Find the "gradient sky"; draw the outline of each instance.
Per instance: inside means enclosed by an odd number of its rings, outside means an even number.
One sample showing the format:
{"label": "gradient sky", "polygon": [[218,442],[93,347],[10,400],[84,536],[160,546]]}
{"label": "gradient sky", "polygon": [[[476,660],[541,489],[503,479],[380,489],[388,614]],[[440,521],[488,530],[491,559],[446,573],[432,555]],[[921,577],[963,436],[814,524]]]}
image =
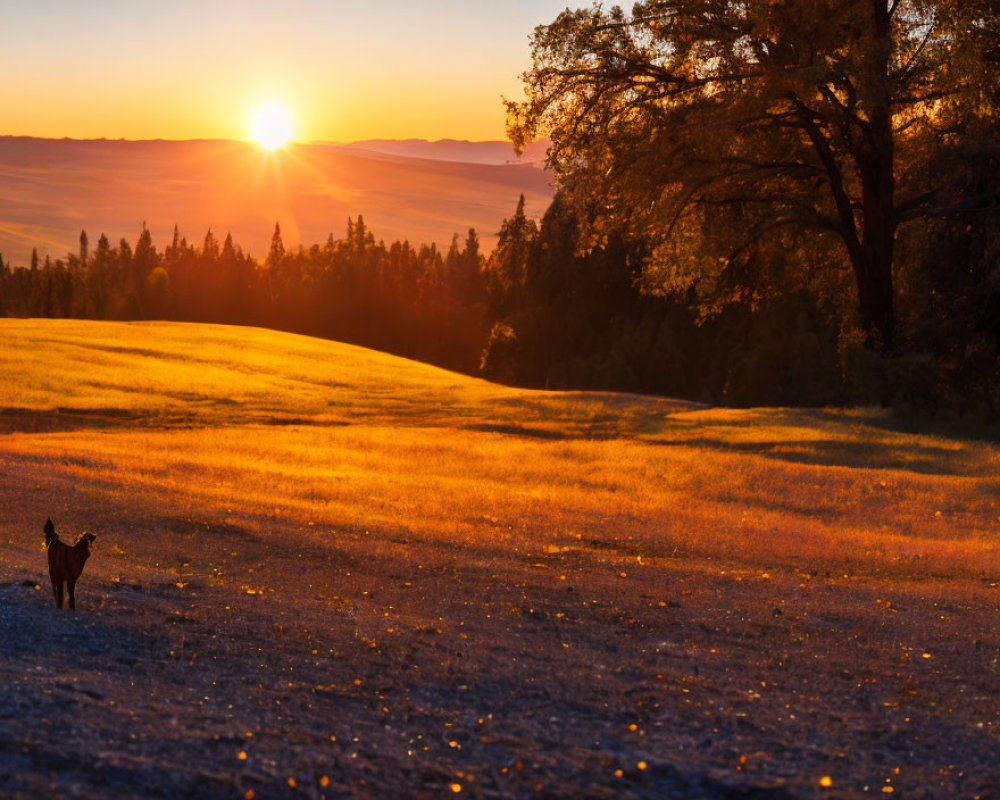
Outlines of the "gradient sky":
{"label": "gradient sky", "polygon": [[564,7],[590,5],[559,0],[269,0],[1,0],[0,5],[0,135],[87,138],[246,138],[254,107],[269,100],[285,103],[294,119],[294,139],[301,141],[348,141],[367,138],[504,139],[504,115],[500,96],[522,97],[518,76],[529,64],[528,37],[536,25],[551,22]]}

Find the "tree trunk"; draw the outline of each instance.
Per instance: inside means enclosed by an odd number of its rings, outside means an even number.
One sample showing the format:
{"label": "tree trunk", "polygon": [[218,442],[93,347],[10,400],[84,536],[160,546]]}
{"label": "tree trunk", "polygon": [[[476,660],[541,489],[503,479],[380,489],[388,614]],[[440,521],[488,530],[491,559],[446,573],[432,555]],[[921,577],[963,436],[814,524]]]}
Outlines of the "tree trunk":
{"label": "tree trunk", "polygon": [[868,117],[856,144],[855,157],[862,183],[862,226],[860,248],[852,262],[858,286],[860,319],[866,334],[866,344],[874,349],[889,353],[895,346],[895,318],[893,304],[893,269],[895,236],[898,223],[895,208],[894,140],[891,104],[891,20],[887,0],[875,0],[873,34],[864,77],[863,105]]}
{"label": "tree trunk", "polygon": [[879,234],[876,246],[868,246],[868,240],[875,237],[866,236],[862,262],[854,267],[859,297],[860,322],[866,334],[865,343],[867,347],[884,352],[893,351],[895,344],[895,318],[893,296],[892,265],[893,251],[891,237],[887,244],[883,244],[884,236]]}
{"label": "tree trunk", "polygon": [[895,210],[893,162],[894,150],[890,115],[887,109],[884,114],[872,114],[870,139],[859,159],[862,182],[862,228],[860,246],[852,264],[858,286],[860,319],[866,334],[866,345],[873,349],[888,352],[895,347],[895,320],[893,302],[893,270],[895,238],[897,223]]}

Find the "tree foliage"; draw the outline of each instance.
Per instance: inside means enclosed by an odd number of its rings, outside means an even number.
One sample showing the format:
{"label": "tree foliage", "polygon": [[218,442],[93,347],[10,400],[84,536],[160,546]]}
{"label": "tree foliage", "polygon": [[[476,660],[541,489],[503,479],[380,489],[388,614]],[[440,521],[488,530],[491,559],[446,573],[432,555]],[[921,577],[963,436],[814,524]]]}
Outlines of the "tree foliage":
{"label": "tree foliage", "polygon": [[992,116],[1000,71],[998,3],[987,0],[643,0],[628,13],[617,7],[565,11],[550,25],[537,28],[533,40],[533,68],[524,75],[527,101],[508,103],[510,135],[519,146],[542,134],[552,137],[549,164],[564,191],[589,212],[591,242],[600,243],[609,231],[625,229],[652,245],[646,285],[667,290],[692,285],[709,294],[727,271],[758,271],[778,259],[801,266],[835,247],[854,277],[858,318],[870,345],[891,349],[895,342],[894,273],[898,228],[914,219],[948,212],[937,177],[924,168],[937,146],[962,136],[972,120]]}

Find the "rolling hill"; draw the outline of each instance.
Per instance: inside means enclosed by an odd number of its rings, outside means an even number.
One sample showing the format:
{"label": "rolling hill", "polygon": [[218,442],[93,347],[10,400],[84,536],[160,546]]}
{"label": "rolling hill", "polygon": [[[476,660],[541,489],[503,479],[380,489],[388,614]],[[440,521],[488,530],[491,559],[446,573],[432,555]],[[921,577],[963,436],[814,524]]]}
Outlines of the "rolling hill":
{"label": "rolling hill", "polygon": [[[440,143],[403,144],[399,154],[384,152],[390,143],[369,143],[357,146],[325,144],[290,145],[271,154],[250,143],[226,141],[85,141],[0,137],[0,254],[15,265],[27,265],[33,247],[55,259],[77,251],[80,230],[87,230],[92,246],[103,231],[114,244],[123,236],[133,243],[146,222],[159,248],[169,243],[175,223],[190,242],[200,243],[210,227],[221,240],[230,231],[236,242],[257,257],[265,255],[276,220],[281,223],[286,245],[324,243],[329,233],[342,237],[348,218],[362,214],[377,237],[389,242],[400,239],[446,247],[452,236],[476,227],[486,248],[492,248],[502,219],[513,212],[519,195],[525,193],[529,213],[540,217],[552,195],[547,175],[536,165],[496,163],[494,155],[482,163],[441,159]],[[455,156],[465,158],[483,149],[474,143],[456,144]],[[492,154],[499,143],[483,143]]]}
{"label": "rolling hill", "polygon": [[520,156],[515,153],[510,142],[494,141],[477,142],[447,139],[434,141],[416,139],[398,140],[373,139],[354,142],[346,146],[352,150],[362,150],[409,157],[435,160],[498,165],[517,163],[532,164],[538,166],[543,166],[550,141],[546,140],[539,140],[528,145]]}
{"label": "rolling hill", "polygon": [[[791,798],[820,794],[852,798],[886,786],[905,796],[984,796],[1000,782],[997,620],[1000,518],[995,443],[908,431],[880,410],[716,409],[650,396],[520,391],[348,345],[259,329],[175,324],[0,319],[0,653],[0,783],[11,796],[367,796]],[[52,609],[40,544],[47,516],[67,541],[87,529],[99,538],[78,590],[76,617]]]}

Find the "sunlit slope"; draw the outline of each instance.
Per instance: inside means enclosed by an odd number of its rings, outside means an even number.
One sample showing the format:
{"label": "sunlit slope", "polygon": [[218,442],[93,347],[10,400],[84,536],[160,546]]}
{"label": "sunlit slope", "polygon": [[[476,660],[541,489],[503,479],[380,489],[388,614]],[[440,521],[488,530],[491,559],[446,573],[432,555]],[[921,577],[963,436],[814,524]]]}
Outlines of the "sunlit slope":
{"label": "sunlit slope", "polygon": [[462,412],[470,404],[513,395],[513,391],[420,363],[350,345],[263,329],[178,323],[122,323],[64,320],[1,320],[0,371],[4,378],[0,393],[0,406],[16,417],[18,411],[58,411],[68,418],[80,411],[112,422],[117,414],[130,418],[161,416],[166,421],[178,419],[208,423],[315,418],[326,420],[346,415]]}
{"label": "sunlit slope", "polygon": [[1000,484],[996,446],[989,443],[901,432],[883,412],[772,409],[736,410],[705,408],[666,399],[602,393],[548,393],[511,389],[361,348],[259,329],[186,324],[0,320],[0,460],[7,517],[0,519],[0,534],[34,549],[32,521],[56,513],[81,528],[174,526],[177,519],[240,527],[261,538],[305,530],[319,548],[348,531],[373,531],[372,552],[438,543],[475,562],[517,552],[539,564],[571,554],[645,566],[677,559],[721,559],[733,568],[762,571],[781,569],[997,580],[1000,575]]}

